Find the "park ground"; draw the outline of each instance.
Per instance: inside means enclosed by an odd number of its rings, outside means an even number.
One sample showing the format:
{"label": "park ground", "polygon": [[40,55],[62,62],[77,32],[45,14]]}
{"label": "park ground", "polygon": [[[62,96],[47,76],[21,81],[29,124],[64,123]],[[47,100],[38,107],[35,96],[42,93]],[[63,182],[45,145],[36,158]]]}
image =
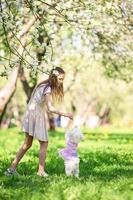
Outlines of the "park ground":
{"label": "park ground", "polygon": [[22,175],[18,177],[7,177],[3,175],[4,172],[9,165],[21,143],[23,142],[24,134],[17,128],[12,128],[0,131],[0,200],[6,200],[10,199],[15,200],[20,200],[24,199],[31,200],[133,200],[133,130],[125,129],[121,129],[105,128],[93,130],[83,129],[85,136],[85,140],[81,142],[78,149],[80,160],[80,175],[79,179],[71,177],[66,177],[64,173],[64,167],[63,162],[58,155],[58,149],[65,146],[64,135],[63,130],[58,128],[56,132],[49,132],[49,145],[46,162],[46,167],[49,177],[45,178],[39,177],[36,175],[38,162],[38,154],[39,146],[38,141],[35,140],[32,147],[25,156],[18,167],[18,171]]}

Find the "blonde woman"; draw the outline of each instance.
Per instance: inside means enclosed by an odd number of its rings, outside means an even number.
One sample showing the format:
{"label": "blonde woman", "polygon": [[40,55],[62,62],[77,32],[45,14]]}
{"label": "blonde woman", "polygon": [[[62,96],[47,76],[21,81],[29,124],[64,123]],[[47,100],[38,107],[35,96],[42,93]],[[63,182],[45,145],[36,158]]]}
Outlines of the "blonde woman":
{"label": "blonde woman", "polygon": [[48,144],[48,133],[46,125],[45,112],[47,111],[53,113],[70,118],[71,119],[73,118],[72,113],[66,113],[59,111],[55,109],[52,103],[52,101],[56,101],[61,102],[63,98],[64,95],[63,90],[63,82],[65,77],[65,73],[63,69],[59,67],[56,67],[51,70],[50,74],[48,79],[44,81],[37,85],[33,92],[30,100],[27,106],[27,109],[25,113],[24,118],[22,125],[22,129],[25,134],[25,138],[24,142],[17,153],[15,158],[11,164],[11,166],[5,171],[5,175],[9,176],[12,175],[19,175],[17,171],[16,170],[18,164],[26,152],[32,145],[33,140],[34,138],[38,139],[39,143],[40,143],[39,160],[39,165],[37,175],[45,177],[49,175],[45,172],[45,161]]}

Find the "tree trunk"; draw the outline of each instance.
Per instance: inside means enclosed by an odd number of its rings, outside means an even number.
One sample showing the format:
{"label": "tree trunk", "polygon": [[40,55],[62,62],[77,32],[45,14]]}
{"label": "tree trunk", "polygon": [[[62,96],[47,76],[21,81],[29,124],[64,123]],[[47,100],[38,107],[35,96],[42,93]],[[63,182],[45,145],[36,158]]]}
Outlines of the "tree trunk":
{"label": "tree trunk", "polygon": [[9,81],[5,86],[0,92],[0,125],[2,121],[2,119],[6,110],[7,105],[11,99],[15,91],[16,87],[17,78],[19,67],[16,67],[13,71],[11,75],[11,79]]}
{"label": "tree trunk", "polygon": [[37,82],[37,77],[35,80],[34,78],[34,83],[32,87],[30,87],[28,82],[26,78],[24,73],[24,69],[21,67],[19,71],[19,77],[21,81],[24,91],[27,97],[27,104],[29,102],[31,95],[35,87]]}
{"label": "tree trunk", "polygon": [[[11,99],[16,89],[16,85],[19,71],[20,65],[19,63],[17,67],[13,69],[10,80],[9,81],[4,87],[4,88],[1,89],[0,94],[0,124],[1,126],[2,119],[6,110],[7,105]],[[36,19],[34,18],[32,18],[24,27],[21,33],[20,34],[20,42],[21,42],[18,48],[18,52],[21,56],[23,53],[24,48],[26,45],[26,40],[27,42],[26,37],[28,32],[34,23],[35,23]]]}
{"label": "tree trunk", "polygon": [[111,111],[109,106],[105,103],[104,103],[99,113],[100,121],[101,125],[105,124],[110,123],[110,117],[109,114],[110,116],[110,111]]}
{"label": "tree trunk", "polygon": [[49,128],[51,131],[55,131],[55,122],[53,114],[51,114],[47,112],[49,125]]}

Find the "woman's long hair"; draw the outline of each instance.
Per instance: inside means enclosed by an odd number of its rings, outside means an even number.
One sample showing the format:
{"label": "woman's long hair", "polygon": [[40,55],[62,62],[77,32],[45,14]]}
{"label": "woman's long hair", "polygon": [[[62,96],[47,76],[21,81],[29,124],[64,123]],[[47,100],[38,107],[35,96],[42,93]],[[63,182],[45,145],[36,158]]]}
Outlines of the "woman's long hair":
{"label": "woman's long hair", "polygon": [[59,74],[65,74],[65,71],[60,67],[56,67],[52,69],[49,76],[49,82],[50,84],[52,97],[55,102],[61,102],[63,100],[64,94],[63,84],[62,82],[59,86],[58,83],[58,82],[57,78]]}
{"label": "woman's long hair", "polygon": [[32,93],[32,97],[33,96],[36,90],[40,85],[45,84],[46,84],[46,88],[45,86],[44,90],[47,89],[48,86],[52,87],[51,88],[51,92],[53,101],[58,103],[62,101],[64,96],[64,94],[63,83],[59,85],[58,84],[57,76],[60,74],[65,74],[65,72],[62,68],[58,67],[53,68],[50,72],[49,79],[43,81],[36,86]]}

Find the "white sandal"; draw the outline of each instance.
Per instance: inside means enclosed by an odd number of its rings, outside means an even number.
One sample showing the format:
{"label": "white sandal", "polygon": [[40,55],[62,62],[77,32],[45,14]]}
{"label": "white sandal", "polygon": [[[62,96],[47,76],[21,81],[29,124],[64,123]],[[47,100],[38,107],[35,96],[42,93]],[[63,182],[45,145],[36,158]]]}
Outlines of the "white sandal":
{"label": "white sandal", "polygon": [[45,172],[38,172],[37,175],[43,177],[48,177],[49,175]]}

